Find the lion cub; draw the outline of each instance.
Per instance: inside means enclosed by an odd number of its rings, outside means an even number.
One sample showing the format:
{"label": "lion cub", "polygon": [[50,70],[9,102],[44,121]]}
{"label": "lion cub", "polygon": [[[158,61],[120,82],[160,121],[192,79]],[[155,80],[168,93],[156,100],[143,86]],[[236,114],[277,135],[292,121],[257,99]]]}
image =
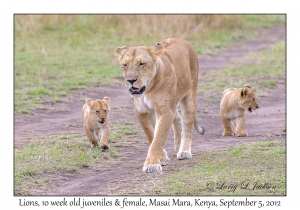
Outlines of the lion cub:
{"label": "lion cub", "polygon": [[[108,106],[110,102],[110,98],[106,97],[105,96],[102,100],[98,99],[94,101],[90,99],[87,99],[82,109],[83,116],[84,118],[84,122],[83,126],[86,134],[88,138],[92,145],[93,146],[98,144],[101,148],[106,149],[110,148],[109,147],[108,141],[109,141],[110,130],[109,119],[109,115],[110,107]],[[101,137],[100,142],[98,142],[100,136],[101,134]]]}
{"label": "lion cub", "polygon": [[256,97],[251,87],[246,85],[242,88],[233,88],[224,90],[222,99],[220,105],[220,114],[222,122],[224,127],[223,136],[230,136],[235,134],[240,137],[243,137],[248,135],[244,130],[245,121],[246,117],[246,110],[251,112],[259,107]]}

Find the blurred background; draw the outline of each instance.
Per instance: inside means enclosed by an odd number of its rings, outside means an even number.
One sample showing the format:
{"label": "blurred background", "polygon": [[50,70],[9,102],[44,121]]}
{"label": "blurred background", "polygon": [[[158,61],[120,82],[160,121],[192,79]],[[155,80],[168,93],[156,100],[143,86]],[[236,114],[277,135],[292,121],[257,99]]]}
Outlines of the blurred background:
{"label": "blurred background", "polygon": [[182,38],[191,42],[198,54],[208,54],[220,52],[223,47],[235,40],[250,39],[256,36],[258,28],[266,28],[285,24],[285,15],[270,14],[266,15],[249,15],[245,14],[233,15],[206,15],[202,14],[174,15],[121,15],[14,15],[14,75],[15,97],[15,114],[22,114],[31,113],[30,109],[40,107],[41,101],[45,99],[55,102],[59,102],[65,97],[70,96],[70,91],[87,86],[91,88],[106,84],[121,83],[117,78],[121,76],[121,72],[118,62],[114,55],[116,49],[121,46],[153,45],[160,40],[172,37]]}

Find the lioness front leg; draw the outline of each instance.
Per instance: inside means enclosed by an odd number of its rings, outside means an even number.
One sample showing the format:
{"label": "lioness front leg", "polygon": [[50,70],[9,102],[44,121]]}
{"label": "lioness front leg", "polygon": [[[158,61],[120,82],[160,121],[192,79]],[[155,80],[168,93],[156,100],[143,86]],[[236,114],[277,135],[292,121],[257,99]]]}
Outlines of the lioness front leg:
{"label": "lioness front leg", "polygon": [[174,118],[173,114],[168,114],[164,113],[164,115],[160,116],[156,125],[155,128],[154,138],[150,146],[148,151],[148,155],[145,161],[143,168],[143,172],[162,172],[162,168],[161,165],[165,165],[166,163],[170,161],[170,160],[167,155],[167,153],[164,149],[165,144],[168,137],[172,122],[172,120],[169,120]]}
{"label": "lioness front leg", "polygon": [[99,144],[100,147],[105,150],[108,149],[109,149],[109,144],[108,144],[110,132],[110,126],[108,125],[104,128],[102,128],[100,132],[101,132],[101,138]]}
{"label": "lioness front leg", "polygon": [[239,137],[244,137],[248,135],[249,134],[245,132],[244,129],[245,121],[246,117],[245,114],[241,116],[237,121],[236,135]]}
{"label": "lioness front leg", "polygon": [[222,136],[230,136],[234,135],[234,130],[233,132],[232,127],[231,120],[224,116],[221,116],[221,119],[223,124],[224,130],[222,134]]}
{"label": "lioness front leg", "polygon": [[154,137],[154,133],[155,121],[156,121],[154,111],[148,112],[150,113],[141,113],[137,112],[137,114],[136,114],[141,125],[145,133],[150,144],[152,143]]}
{"label": "lioness front leg", "polygon": [[180,114],[179,115],[178,110],[176,110],[175,119],[174,117],[173,123],[174,139],[174,148],[175,150],[179,149],[179,148],[181,141],[182,124],[182,120]]}

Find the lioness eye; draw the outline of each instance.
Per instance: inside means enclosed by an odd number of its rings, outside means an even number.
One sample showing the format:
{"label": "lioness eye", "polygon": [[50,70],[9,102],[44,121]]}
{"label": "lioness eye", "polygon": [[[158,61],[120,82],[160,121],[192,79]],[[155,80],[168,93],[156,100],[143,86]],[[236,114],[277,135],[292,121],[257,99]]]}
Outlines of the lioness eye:
{"label": "lioness eye", "polygon": [[124,67],[127,67],[127,64],[123,64]]}
{"label": "lioness eye", "polygon": [[107,112],[107,110],[104,110],[104,112]]}
{"label": "lioness eye", "polygon": [[146,64],[141,62],[140,61],[139,66],[144,66]]}
{"label": "lioness eye", "polygon": [[253,101],[255,101],[255,98],[253,98]]}
{"label": "lioness eye", "polygon": [[96,113],[99,114],[99,110],[96,110]]}

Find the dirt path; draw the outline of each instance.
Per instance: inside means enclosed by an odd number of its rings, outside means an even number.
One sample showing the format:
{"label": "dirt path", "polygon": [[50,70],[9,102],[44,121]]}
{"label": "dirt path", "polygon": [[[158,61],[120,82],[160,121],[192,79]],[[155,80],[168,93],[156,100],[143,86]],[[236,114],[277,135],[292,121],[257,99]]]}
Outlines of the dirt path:
{"label": "dirt path", "polygon": [[[164,178],[182,168],[193,164],[203,152],[227,148],[233,145],[243,142],[249,142],[265,140],[277,140],[281,139],[285,140],[286,136],[282,129],[286,127],[286,91],[285,78],[282,78],[278,83],[277,87],[269,92],[264,98],[259,100],[260,106],[258,110],[247,115],[246,127],[245,129],[250,135],[244,138],[230,137],[221,137],[222,125],[219,116],[219,102],[215,103],[207,103],[203,102],[203,97],[208,98],[213,97],[220,98],[219,93],[213,95],[197,96],[197,115],[200,124],[204,126],[206,130],[205,136],[201,136],[194,131],[192,149],[193,159],[180,161],[176,159],[176,152],[173,148],[173,135],[171,131],[166,147],[171,161],[168,165],[163,167],[163,172],[155,174],[146,174],[142,173],[142,166],[147,154],[148,146],[147,141],[137,121],[132,108],[132,102],[127,90],[121,85],[111,85],[108,87],[101,87],[97,89],[83,89],[75,93],[73,98],[69,102],[51,105],[47,105],[48,109],[36,111],[34,115],[25,115],[15,117],[15,131],[14,135],[15,146],[28,142],[34,139],[56,134],[77,133],[84,133],[82,126],[81,108],[84,103],[85,98],[101,98],[105,96],[111,97],[111,123],[123,123],[127,121],[131,121],[136,122],[136,126],[140,131],[139,137],[127,139],[125,143],[112,143],[111,146],[120,149],[123,154],[116,166],[97,171],[86,169],[82,174],[62,174],[48,187],[46,191],[41,191],[40,195],[94,195],[129,194],[128,189],[138,185],[140,192],[148,191],[151,186],[146,185],[146,181]],[[199,55],[200,69],[199,83],[203,76],[227,67],[249,52],[269,49],[273,43],[285,40],[285,27],[276,27],[276,28],[261,30],[260,35],[256,40],[235,42],[221,53],[216,55]],[[207,110],[204,114],[203,110],[203,106]]]}

